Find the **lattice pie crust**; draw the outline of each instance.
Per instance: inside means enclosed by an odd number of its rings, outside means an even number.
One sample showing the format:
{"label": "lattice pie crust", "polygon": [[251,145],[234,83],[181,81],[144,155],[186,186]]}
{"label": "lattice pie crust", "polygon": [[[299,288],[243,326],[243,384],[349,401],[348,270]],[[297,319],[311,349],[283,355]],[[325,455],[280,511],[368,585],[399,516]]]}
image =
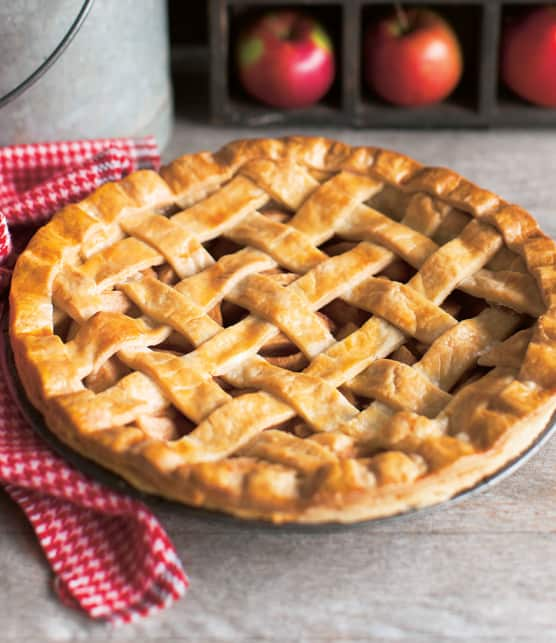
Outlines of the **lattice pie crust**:
{"label": "lattice pie crust", "polygon": [[189,504],[277,522],[355,521],[389,515],[442,501],[475,484],[521,453],[542,431],[556,407],[556,294],[555,246],[528,213],[446,169],[425,167],[398,153],[366,147],[355,148],[319,137],[235,141],[217,152],[182,156],[158,173],[142,170],[117,183],[104,185],[84,201],[65,208],[36,234],[16,264],[11,291],[11,337],[18,371],[28,395],[54,433],[75,450],[117,472],[138,488]]}

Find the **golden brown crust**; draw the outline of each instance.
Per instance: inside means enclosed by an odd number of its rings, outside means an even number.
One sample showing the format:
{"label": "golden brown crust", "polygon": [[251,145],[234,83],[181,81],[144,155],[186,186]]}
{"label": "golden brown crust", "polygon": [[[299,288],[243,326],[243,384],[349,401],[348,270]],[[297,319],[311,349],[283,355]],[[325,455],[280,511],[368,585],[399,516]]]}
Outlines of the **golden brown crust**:
{"label": "golden brown crust", "polygon": [[[184,156],[157,173],[142,170],[115,184],[106,184],[81,203],[66,207],[35,235],[15,266],[10,297],[11,339],[18,371],[30,400],[43,413],[50,428],[71,447],[124,476],[136,487],[190,504],[277,522],[357,521],[437,503],[475,484],[521,453],[538,436],[556,407],[556,247],[527,212],[476,186],[449,169],[424,167],[399,153],[366,147],[356,148],[322,138],[291,138],[235,141],[214,154],[206,152]],[[456,288],[473,302],[485,299],[487,306],[458,321],[444,302]],[[250,313],[223,328],[213,308],[223,300]],[[205,244],[222,236],[244,249],[213,259]],[[288,348],[295,359],[264,359],[264,346]],[[327,305],[336,310],[345,308],[336,329],[317,311]],[[325,243],[335,235],[351,241],[329,254]],[[477,364],[495,369],[461,382]],[[70,335],[55,334],[68,315],[73,321]],[[267,216],[260,209],[276,203],[286,214]],[[403,285],[380,274],[389,275],[416,273]],[[523,312],[537,321],[525,332]],[[289,273],[284,280],[271,273],[277,266]],[[177,344],[195,348],[187,354],[175,353]],[[176,205],[185,210],[165,216],[168,208]],[[399,257],[403,268],[387,272]],[[407,339],[403,361],[395,361]]]}

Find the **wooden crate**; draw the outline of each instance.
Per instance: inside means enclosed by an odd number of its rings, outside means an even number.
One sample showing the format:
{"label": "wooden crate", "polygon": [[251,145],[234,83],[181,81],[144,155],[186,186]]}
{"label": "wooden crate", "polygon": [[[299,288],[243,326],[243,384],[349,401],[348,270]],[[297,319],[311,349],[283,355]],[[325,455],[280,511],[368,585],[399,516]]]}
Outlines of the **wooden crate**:
{"label": "wooden crate", "polygon": [[[317,125],[367,127],[542,127],[556,125],[556,109],[541,108],[528,104],[502,86],[499,79],[498,58],[502,22],[509,14],[524,7],[544,4],[537,1],[495,0],[403,0],[404,7],[427,4],[447,17],[458,34],[463,48],[465,68],[462,80],[452,95],[440,104],[416,108],[393,107],[372,95],[363,83],[361,66],[363,30],[368,22],[392,9],[392,3],[376,0],[301,0],[286,2],[275,0],[210,0],[210,30],[211,112],[214,123],[259,126],[276,124]],[[336,78],[331,89],[319,103],[308,108],[295,110],[280,110],[263,105],[250,98],[241,88],[233,71],[233,44],[242,24],[258,12],[273,7],[299,7],[311,12],[324,23],[335,44],[337,68]]]}

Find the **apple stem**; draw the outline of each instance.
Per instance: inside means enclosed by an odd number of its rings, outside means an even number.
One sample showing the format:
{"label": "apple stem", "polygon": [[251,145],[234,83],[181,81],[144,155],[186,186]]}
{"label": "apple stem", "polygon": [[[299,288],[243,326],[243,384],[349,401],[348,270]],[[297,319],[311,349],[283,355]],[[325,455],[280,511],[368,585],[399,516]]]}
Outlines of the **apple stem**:
{"label": "apple stem", "polygon": [[400,29],[401,29],[402,33],[407,33],[409,30],[409,22],[408,17],[406,12],[403,8],[400,2],[396,1],[394,4],[397,17]]}

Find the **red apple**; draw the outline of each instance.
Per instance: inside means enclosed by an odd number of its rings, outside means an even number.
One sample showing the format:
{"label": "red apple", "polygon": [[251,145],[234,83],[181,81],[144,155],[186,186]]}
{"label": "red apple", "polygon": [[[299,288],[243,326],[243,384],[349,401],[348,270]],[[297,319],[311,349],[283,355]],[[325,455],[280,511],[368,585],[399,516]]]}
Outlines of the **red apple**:
{"label": "red apple", "polygon": [[284,10],[268,13],[260,18],[241,34],[238,42],[237,55],[239,75],[242,85],[249,94],[269,105],[281,108],[298,108],[310,105],[324,96],[330,87],[334,77],[335,65],[332,45],[329,37],[320,24],[309,16],[293,11]]}
{"label": "red apple", "polygon": [[397,105],[414,106],[430,104],[443,100],[452,92],[460,80],[462,72],[462,57],[459,42],[454,32],[447,22],[435,12],[423,9],[412,9],[406,12],[402,11],[369,26],[365,39],[365,79],[370,89],[384,99]]}
{"label": "red apple", "polygon": [[504,82],[517,94],[530,102],[549,107],[556,107],[556,7],[548,6],[530,11],[521,19],[510,25],[504,30],[501,61],[501,71]]}

